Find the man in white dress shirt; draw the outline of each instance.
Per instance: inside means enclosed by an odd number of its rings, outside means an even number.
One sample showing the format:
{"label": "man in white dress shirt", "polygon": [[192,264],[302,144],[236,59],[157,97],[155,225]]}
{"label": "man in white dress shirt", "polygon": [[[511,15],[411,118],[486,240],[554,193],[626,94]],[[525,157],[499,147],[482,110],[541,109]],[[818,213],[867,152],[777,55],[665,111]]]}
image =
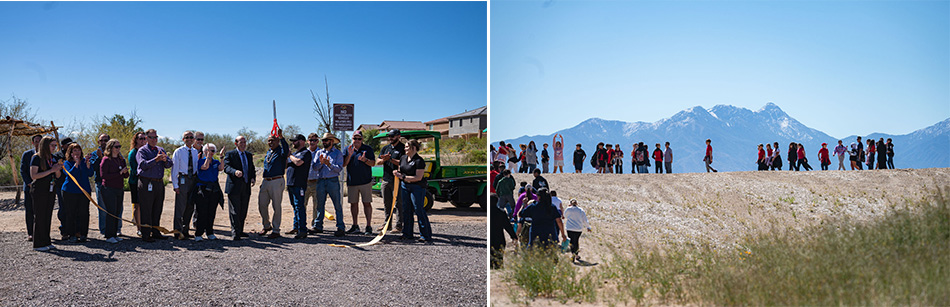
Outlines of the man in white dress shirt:
{"label": "man in white dress shirt", "polygon": [[190,131],[183,132],[182,138],[185,144],[174,151],[173,156],[173,165],[171,169],[171,179],[175,193],[175,207],[173,223],[174,229],[182,232],[175,236],[181,240],[193,238],[189,233],[189,225],[192,219],[194,212],[194,202],[189,196],[195,187],[198,168],[199,151],[193,147],[195,138],[194,133]]}

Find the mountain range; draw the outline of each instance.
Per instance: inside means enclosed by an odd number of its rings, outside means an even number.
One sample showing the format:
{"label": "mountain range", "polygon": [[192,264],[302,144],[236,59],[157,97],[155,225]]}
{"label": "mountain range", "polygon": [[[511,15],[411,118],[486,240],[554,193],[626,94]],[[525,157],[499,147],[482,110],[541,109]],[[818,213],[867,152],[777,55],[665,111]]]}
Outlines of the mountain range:
{"label": "mountain range", "polygon": [[[644,142],[652,153],[656,143],[670,142],[673,153],[673,172],[704,172],[705,139],[712,139],[714,161],[713,166],[721,171],[747,171],[756,169],[757,145],[779,142],[784,168],[788,168],[787,153],[789,142],[804,143],[809,163],[816,170],[820,169],[817,154],[823,142],[828,144],[829,152],[833,150],[839,140],[823,132],[806,126],[786,113],[776,104],[770,102],[757,111],[728,105],[717,105],[708,110],[698,106],[681,111],[671,117],[651,123],[643,122],[628,122],[595,118],[588,119],[573,127],[554,132],[563,135],[565,142],[565,171],[573,172],[572,158],[575,145],[580,143],[587,154],[587,159],[584,164],[584,172],[593,172],[589,160],[599,142],[621,145],[624,152],[624,173],[631,173],[630,154],[633,142]],[[903,135],[873,133],[861,139],[866,143],[866,138],[892,138],[895,146],[894,165],[898,168],[917,168],[950,167],[950,117],[931,126]],[[515,144],[527,144],[534,140],[540,150],[543,143],[552,144],[553,133],[548,135],[525,136],[503,141]],[[856,134],[841,139],[846,146],[856,141]],[[837,169],[837,158],[833,157],[830,169]]]}

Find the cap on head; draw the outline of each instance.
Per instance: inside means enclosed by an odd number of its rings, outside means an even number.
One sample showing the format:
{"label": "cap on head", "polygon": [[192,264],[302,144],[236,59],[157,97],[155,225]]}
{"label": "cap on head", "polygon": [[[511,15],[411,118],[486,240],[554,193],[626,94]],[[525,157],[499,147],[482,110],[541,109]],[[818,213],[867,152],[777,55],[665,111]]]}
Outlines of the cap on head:
{"label": "cap on head", "polygon": [[293,142],[300,141],[306,141],[306,137],[301,134],[297,134],[292,140]]}
{"label": "cap on head", "polygon": [[394,136],[398,136],[401,135],[401,131],[398,129],[392,129],[391,131],[390,129],[389,135],[390,137]]}
{"label": "cap on head", "polygon": [[352,138],[355,139],[360,138],[361,140],[363,136],[362,131],[361,131],[358,130],[353,133]]}

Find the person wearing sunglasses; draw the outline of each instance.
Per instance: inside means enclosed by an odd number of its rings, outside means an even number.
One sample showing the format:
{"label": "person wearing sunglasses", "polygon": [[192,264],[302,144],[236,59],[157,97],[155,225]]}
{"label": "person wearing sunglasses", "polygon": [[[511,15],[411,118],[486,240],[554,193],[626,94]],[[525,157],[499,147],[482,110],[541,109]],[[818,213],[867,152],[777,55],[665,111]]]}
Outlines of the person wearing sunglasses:
{"label": "person wearing sunglasses", "polygon": [[120,152],[122,146],[117,139],[113,139],[107,142],[100,168],[103,190],[103,206],[106,211],[98,213],[105,218],[105,231],[106,242],[115,244],[122,240],[117,234],[117,230],[121,214],[118,208],[122,206],[124,193],[124,179],[130,175],[125,161]]}
{"label": "person wearing sunglasses", "polygon": [[193,131],[185,131],[182,136],[184,145],[177,148],[173,154],[173,165],[171,171],[171,179],[175,193],[175,208],[173,220],[173,225],[174,229],[180,231],[176,236],[177,239],[182,240],[193,238],[189,233],[190,229],[189,225],[194,215],[195,205],[191,196],[196,184],[198,167],[199,151],[193,147],[195,138]]}
{"label": "person wearing sunglasses", "polygon": [[[146,130],[147,144],[139,149],[136,156],[138,171],[138,180],[140,215],[141,225],[159,226],[165,196],[164,181],[164,169],[173,167],[173,162],[167,155],[165,150],[157,145],[158,134],[154,128]],[[168,239],[155,228],[149,227],[140,227],[140,231],[145,242],[153,242],[157,239],[161,240]]]}
{"label": "person wearing sunglasses", "polygon": [[[400,187],[394,186],[394,178],[393,171],[398,169],[400,159],[405,153],[405,145],[400,142],[401,135],[401,131],[397,129],[392,129],[388,134],[389,144],[382,148],[376,162],[377,165],[382,164],[384,169],[381,186],[381,190],[383,197],[385,211],[387,215],[385,219],[391,222],[378,230],[383,231],[383,228],[392,229],[392,220],[396,220],[395,232],[400,232],[403,227],[401,194],[397,194],[396,205],[393,209],[393,191]],[[508,149],[509,155],[514,155],[513,150]],[[390,211],[394,217],[389,217]]]}
{"label": "person wearing sunglasses", "polygon": [[[287,166],[287,159],[290,151],[289,146],[282,133],[282,129],[279,129],[276,136],[269,136],[267,139],[267,144],[269,148],[265,156],[264,163],[263,179],[260,187],[258,201],[259,209],[262,220],[263,228],[258,234],[272,239],[280,237],[280,230],[282,210],[281,206],[283,193],[285,189],[284,173]],[[268,205],[273,207],[273,216],[271,221]],[[296,228],[288,234],[296,234]]]}
{"label": "person wearing sunglasses", "polygon": [[350,205],[353,223],[348,233],[360,233],[358,222],[359,204],[360,197],[362,199],[363,209],[366,222],[364,234],[369,235],[373,233],[371,225],[372,215],[372,167],[375,166],[375,157],[373,148],[363,142],[363,136],[361,131],[355,131],[352,137],[352,144],[347,147],[344,163],[347,169],[347,178],[348,202]]}
{"label": "person wearing sunglasses", "polygon": [[294,213],[294,227],[295,239],[305,239],[308,234],[306,215],[306,206],[304,200],[307,187],[307,180],[312,161],[312,155],[306,145],[307,138],[298,133],[293,140],[293,146],[296,151],[287,157],[286,173],[287,179],[287,188]]}
{"label": "person wearing sunglasses", "polygon": [[334,236],[341,237],[345,235],[345,226],[341,201],[339,175],[343,168],[344,159],[343,154],[335,145],[341,142],[331,133],[325,133],[321,140],[322,148],[316,151],[312,164],[312,170],[319,174],[316,193],[317,200],[316,207],[317,212],[313,222],[314,226],[314,232],[322,232],[326,198],[329,196],[335,209],[337,231],[334,232]]}

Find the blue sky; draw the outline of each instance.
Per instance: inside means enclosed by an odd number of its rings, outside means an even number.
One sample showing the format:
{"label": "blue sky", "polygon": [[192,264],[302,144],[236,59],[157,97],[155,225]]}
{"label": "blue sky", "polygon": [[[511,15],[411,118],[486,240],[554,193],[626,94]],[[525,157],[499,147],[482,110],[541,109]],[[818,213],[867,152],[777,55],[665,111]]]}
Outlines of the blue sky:
{"label": "blue sky", "polygon": [[495,141],[527,135],[546,134],[571,127],[590,117],[619,120],[653,122],[695,105],[709,108],[722,103],[757,110],[771,101],[806,125],[837,137],[878,132],[902,135],[950,118],[950,1],[493,1],[491,7],[491,139]]}
{"label": "blue sky", "polygon": [[279,2],[0,2],[0,35],[5,45],[0,50],[0,98],[5,100],[14,94],[29,101],[42,120],[54,120],[58,125],[96,116],[135,112],[144,119],[144,128],[155,128],[163,135],[176,136],[186,129],[233,134],[244,125],[260,133],[269,133],[272,122],[271,101],[277,99],[280,125],[297,124],[307,131],[315,131],[316,121],[309,89],[324,97],[324,75],[329,78],[331,102],[355,104],[355,125],[391,119],[427,121],[487,105],[487,5],[483,2]]}

